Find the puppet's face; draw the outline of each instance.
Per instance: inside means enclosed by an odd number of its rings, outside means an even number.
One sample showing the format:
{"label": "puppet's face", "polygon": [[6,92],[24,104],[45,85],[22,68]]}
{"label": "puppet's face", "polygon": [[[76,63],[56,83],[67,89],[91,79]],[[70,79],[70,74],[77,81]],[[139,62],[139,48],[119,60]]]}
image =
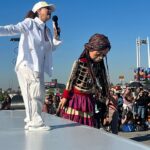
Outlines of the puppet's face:
{"label": "puppet's face", "polygon": [[89,51],[89,55],[91,59],[95,62],[99,62],[105,57],[109,50],[108,48],[107,49],[100,51],[98,51],[94,50],[96,51],[92,50],[94,51]]}

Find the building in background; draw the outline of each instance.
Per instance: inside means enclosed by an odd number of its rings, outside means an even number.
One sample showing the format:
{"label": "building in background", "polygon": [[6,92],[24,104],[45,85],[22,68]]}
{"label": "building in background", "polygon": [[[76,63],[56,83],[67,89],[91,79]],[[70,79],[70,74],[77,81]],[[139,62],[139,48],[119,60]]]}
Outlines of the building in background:
{"label": "building in background", "polygon": [[52,94],[60,96],[63,92],[63,91],[65,88],[65,84],[61,83],[58,83],[57,79],[53,79],[49,82],[45,82],[45,87],[46,93],[54,93]]}

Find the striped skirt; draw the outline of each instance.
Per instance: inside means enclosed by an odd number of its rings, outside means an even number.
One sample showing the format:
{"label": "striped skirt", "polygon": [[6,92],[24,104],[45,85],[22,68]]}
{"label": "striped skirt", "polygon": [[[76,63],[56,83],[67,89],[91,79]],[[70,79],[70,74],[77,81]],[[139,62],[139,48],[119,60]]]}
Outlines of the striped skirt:
{"label": "striped skirt", "polygon": [[70,100],[69,101],[67,105],[63,110],[61,114],[63,118],[69,119],[73,121],[77,122],[81,124],[87,125],[93,127],[94,127],[94,101],[91,96],[92,95],[88,95],[78,94],[74,93]]}

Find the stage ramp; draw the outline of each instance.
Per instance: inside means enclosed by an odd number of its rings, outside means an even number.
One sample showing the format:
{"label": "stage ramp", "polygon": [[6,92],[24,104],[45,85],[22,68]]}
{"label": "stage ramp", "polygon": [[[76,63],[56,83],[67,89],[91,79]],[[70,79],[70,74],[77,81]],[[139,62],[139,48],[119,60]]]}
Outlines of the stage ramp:
{"label": "stage ramp", "polygon": [[23,121],[25,114],[24,110],[4,110],[0,111],[0,150],[150,150],[150,147],[146,146],[143,144],[115,135],[100,130],[85,126],[51,115],[44,113],[43,114],[44,119],[46,124],[51,126],[53,130],[49,131],[36,131],[32,132],[26,131],[24,129],[24,123]]}

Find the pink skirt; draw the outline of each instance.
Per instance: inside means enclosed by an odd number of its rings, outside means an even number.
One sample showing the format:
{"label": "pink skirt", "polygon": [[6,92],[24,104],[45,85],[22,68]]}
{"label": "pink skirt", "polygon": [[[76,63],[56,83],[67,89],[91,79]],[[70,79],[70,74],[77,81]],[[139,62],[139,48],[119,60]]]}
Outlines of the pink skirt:
{"label": "pink skirt", "polygon": [[79,94],[74,93],[66,106],[62,111],[61,109],[61,116],[66,119],[69,119],[73,121],[77,122],[81,124],[87,125],[93,127],[94,127],[94,108],[95,104],[93,99],[91,95],[87,95]]}

